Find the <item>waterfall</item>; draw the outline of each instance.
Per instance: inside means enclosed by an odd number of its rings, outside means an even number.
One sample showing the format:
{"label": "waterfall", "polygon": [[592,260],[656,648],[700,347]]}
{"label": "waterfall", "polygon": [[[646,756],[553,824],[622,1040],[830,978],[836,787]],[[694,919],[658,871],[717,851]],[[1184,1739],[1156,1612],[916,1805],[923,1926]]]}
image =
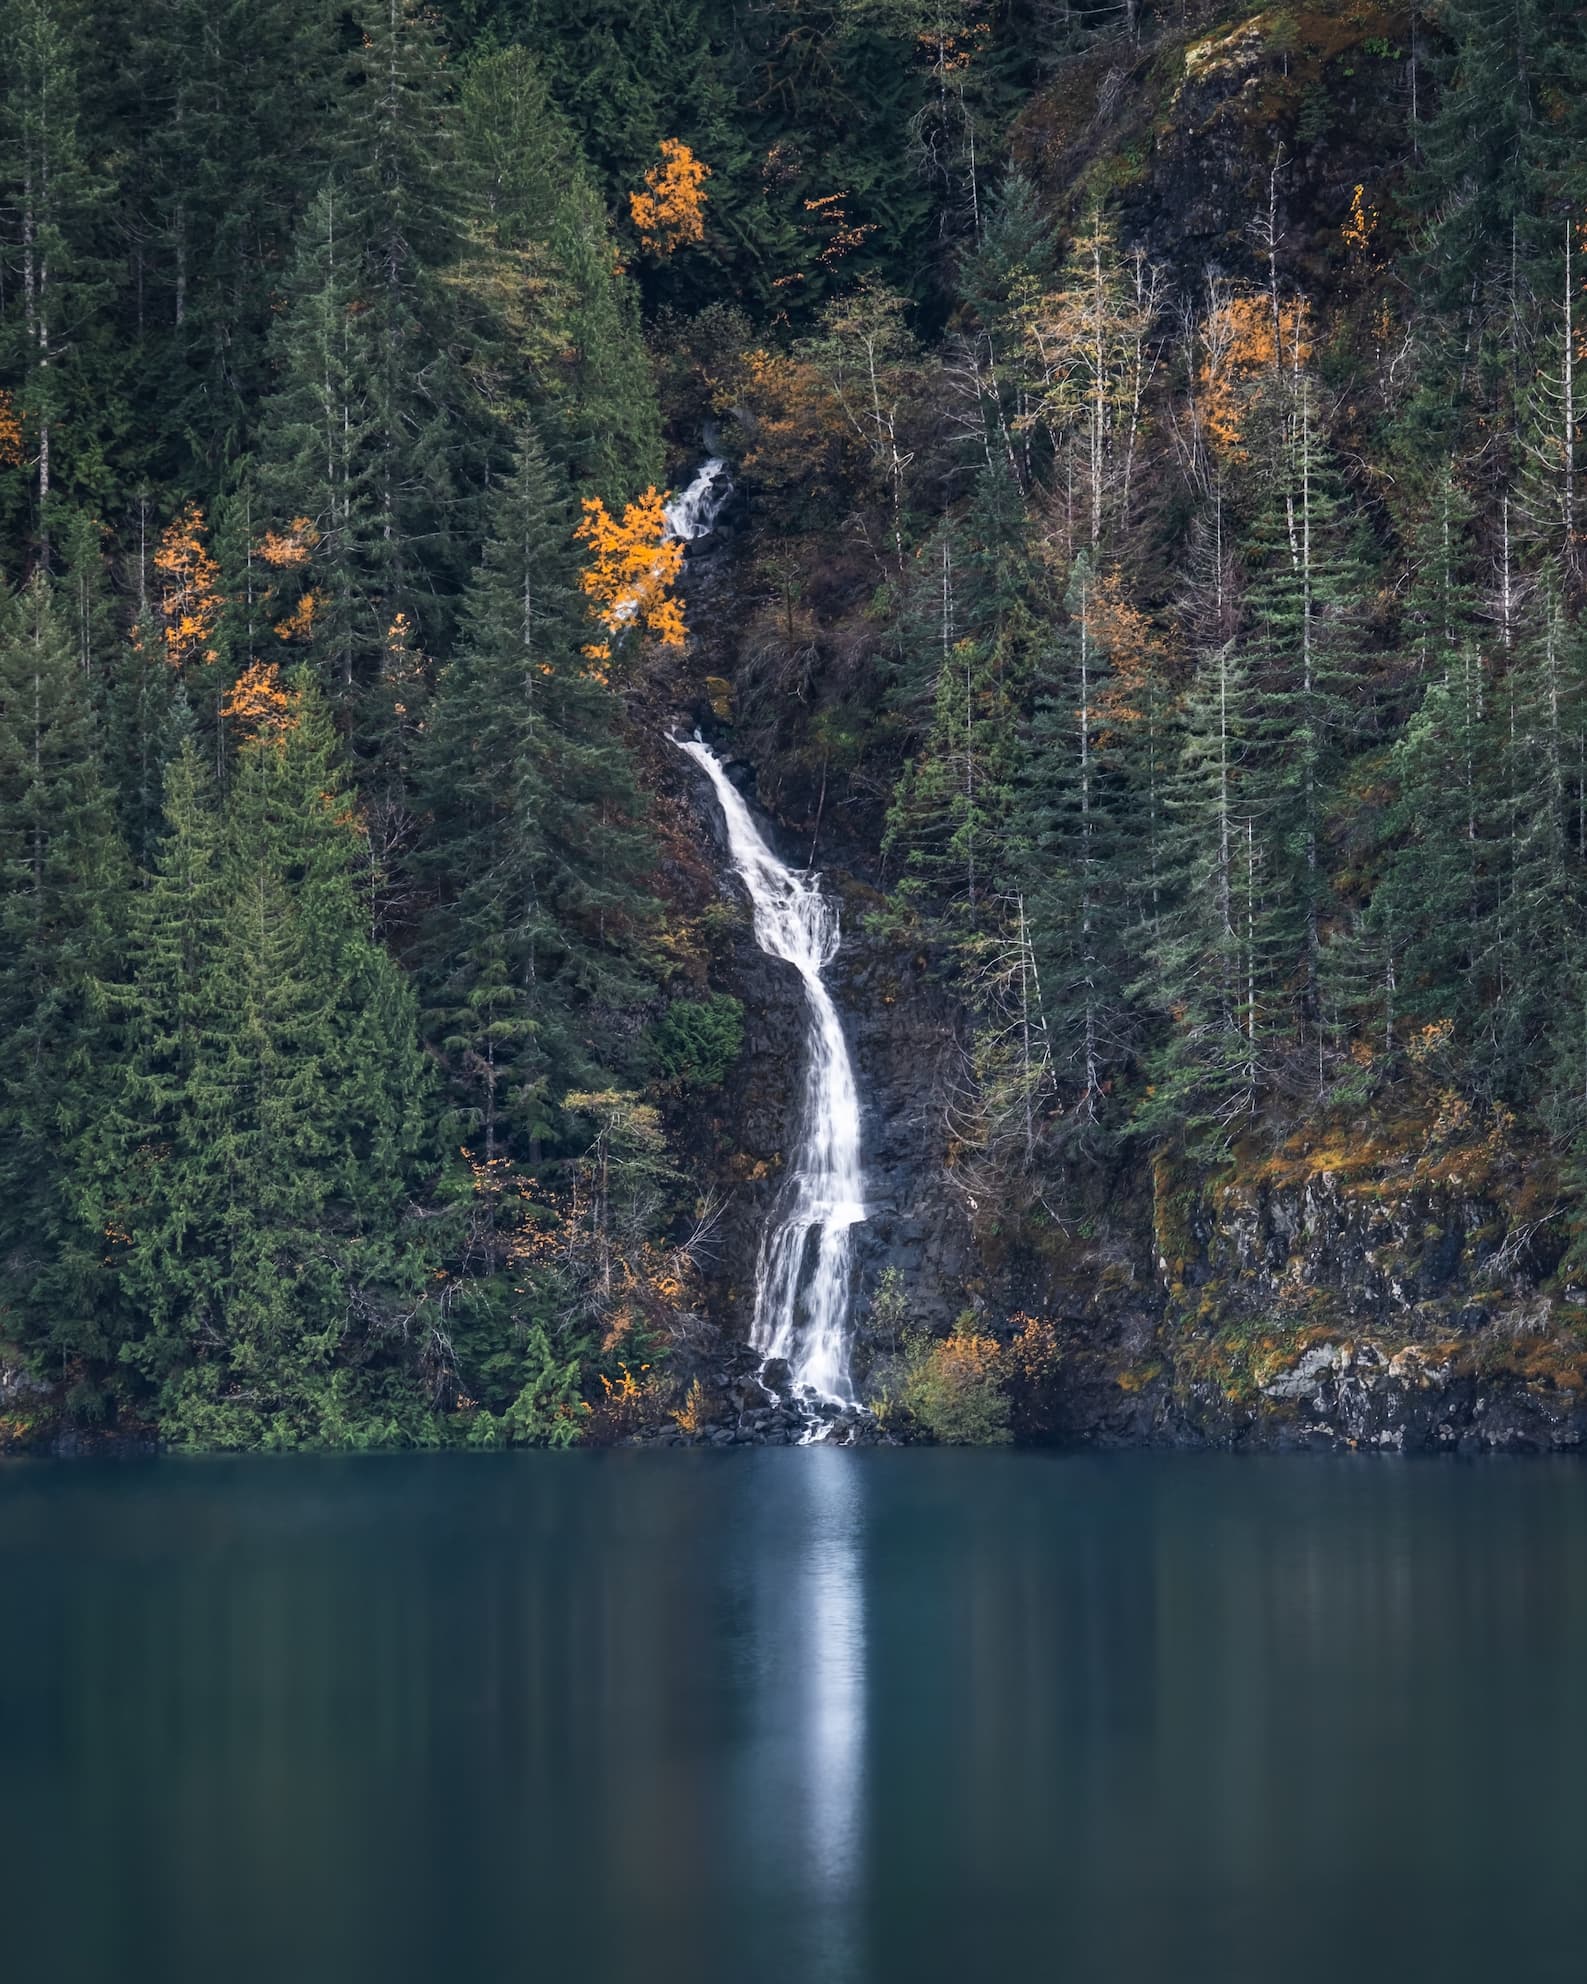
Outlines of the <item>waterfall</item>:
{"label": "waterfall", "polygon": [[708,533],[731,492],[731,483],[724,459],[713,457],[705,462],[687,488],[664,505],[663,514],[668,538],[688,543]]}
{"label": "waterfall", "polygon": [[761,1241],[751,1342],[765,1359],[787,1359],[795,1383],[828,1397],[851,1401],[848,1322],[853,1226],[864,1220],[858,1094],[841,1023],[822,975],[839,947],[839,911],[814,878],[791,870],[768,848],[744,801],[710,747],[698,740],[673,740],[706,771],[724,812],[731,856],[751,899],[755,933],[760,949],[795,966],[802,980],[809,1013],[808,1053],[798,1146]]}

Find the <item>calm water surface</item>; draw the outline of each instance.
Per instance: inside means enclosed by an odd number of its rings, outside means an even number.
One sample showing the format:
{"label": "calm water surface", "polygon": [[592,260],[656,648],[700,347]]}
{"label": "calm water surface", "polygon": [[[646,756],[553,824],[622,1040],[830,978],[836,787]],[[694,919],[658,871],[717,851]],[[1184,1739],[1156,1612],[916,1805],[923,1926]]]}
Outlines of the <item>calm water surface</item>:
{"label": "calm water surface", "polygon": [[0,1937],[7,1976],[82,1984],[537,1980],[606,1984],[979,1984],[979,1980],[1571,1980],[1587,1977],[1587,1466],[779,1450],[360,1461],[311,1460],[0,1467]]}

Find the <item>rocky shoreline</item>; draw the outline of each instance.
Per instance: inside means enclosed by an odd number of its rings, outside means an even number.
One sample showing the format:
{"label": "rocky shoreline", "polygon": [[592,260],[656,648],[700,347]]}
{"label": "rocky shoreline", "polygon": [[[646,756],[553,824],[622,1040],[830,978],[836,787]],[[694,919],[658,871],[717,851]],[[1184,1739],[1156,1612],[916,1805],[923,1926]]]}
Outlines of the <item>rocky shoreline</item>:
{"label": "rocky shoreline", "polygon": [[620,1443],[626,1447],[703,1447],[832,1445],[837,1446],[897,1445],[900,1440],[882,1428],[869,1408],[860,1402],[844,1402],[792,1384],[786,1363],[776,1359],[760,1367],[751,1347],[734,1344],[726,1364],[696,1378],[687,1412],[663,1423],[633,1432]]}

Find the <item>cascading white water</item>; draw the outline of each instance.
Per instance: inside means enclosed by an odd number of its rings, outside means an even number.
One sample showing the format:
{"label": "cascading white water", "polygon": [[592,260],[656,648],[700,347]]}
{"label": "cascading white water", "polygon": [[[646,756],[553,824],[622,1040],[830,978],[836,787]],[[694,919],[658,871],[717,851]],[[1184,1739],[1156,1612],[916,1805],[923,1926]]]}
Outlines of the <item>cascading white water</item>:
{"label": "cascading white water", "polygon": [[731,491],[726,461],[713,456],[705,462],[687,488],[664,505],[663,514],[668,538],[687,543],[705,535],[713,526]]}
{"label": "cascading white water", "polygon": [[795,966],[803,982],[811,1019],[799,1146],[761,1241],[751,1344],[767,1359],[786,1359],[795,1384],[850,1402],[848,1321],[853,1227],[865,1219],[858,1094],[841,1022],[821,974],[839,947],[838,907],[819,888],[818,878],[789,870],[766,845],[743,799],[708,746],[697,740],[673,740],[707,772],[725,815],[730,853],[751,898],[756,939],[763,950]]}

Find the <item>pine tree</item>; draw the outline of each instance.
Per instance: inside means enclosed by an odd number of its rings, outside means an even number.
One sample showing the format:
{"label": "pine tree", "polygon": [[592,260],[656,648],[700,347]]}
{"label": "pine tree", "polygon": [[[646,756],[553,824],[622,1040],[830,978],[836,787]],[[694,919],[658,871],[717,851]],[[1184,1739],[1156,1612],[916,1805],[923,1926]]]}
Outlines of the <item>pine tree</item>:
{"label": "pine tree", "polygon": [[[92,343],[105,331],[98,313],[108,290],[98,234],[103,217],[105,185],[90,161],[80,122],[78,22],[65,0],[9,0],[0,15],[0,55],[8,82],[1,130],[7,202],[16,215],[16,237],[6,255],[17,280],[7,300],[5,331],[11,365],[22,382],[18,403],[31,456],[32,536],[40,564],[50,569],[58,506],[87,494],[96,470],[107,408]],[[63,456],[60,444],[63,428],[70,436]]]}
{"label": "pine tree", "polygon": [[422,781],[433,825],[426,871],[437,902],[424,940],[431,1027],[453,1074],[461,1130],[477,1140],[488,1163],[501,1154],[532,1155],[561,1134],[561,1100],[569,1088],[599,1087],[614,1059],[601,1017],[642,997],[649,902],[641,886],[649,853],[614,696],[582,653],[586,627],[574,580],[570,508],[532,431],[523,440],[516,468],[493,497],[490,538],[466,599],[458,653],[442,675],[424,742]]}
{"label": "pine tree", "polygon": [[338,1443],[395,1436],[380,1407],[382,1350],[415,1312],[421,1265],[404,1218],[422,1148],[427,1081],[410,990],[368,933],[367,911],[356,886],[357,837],[324,711],[306,684],[282,696],[275,713],[241,747],[224,822],[190,744],[172,766],[160,865],[136,912],[120,1091],[99,1135],[83,1212],[117,1237],[116,1272],[130,1340],[124,1357],[150,1388],[161,1429],[176,1442],[226,1446]]}
{"label": "pine tree", "polygon": [[1499,280],[1515,305],[1525,280],[1538,194],[1538,51],[1541,45],[1540,17],[1551,11],[1550,0],[1452,0],[1441,22],[1450,38],[1436,111],[1422,134],[1425,162],[1420,195],[1431,216],[1428,268],[1443,297],[1456,302],[1476,284]]}
{"label": "pine tree", "polygon": [[1323,926],[1335,910],[1323,847],[1325,814],[1332,789],[1372,716],[1364,657],[1363,619],[1367,582],[1327,457],[1316,433],[1310,382],[1301,376],[1293,442],[1285,451],[1249,547],[1245,650],[1257,701],[1251,753],[1260,782],[1258,827],[1270,904],[1271,1010],[1288,1003],[1294,1040],[1319,1044],[1323,1030],[1321,979]]}
{"label": "pine tree", "polygon": [[281,576],[279,629],[310,655],[354,738],[359,761],[383,760],[382,780],[402,754],[391,727],[403,694],[390,682],[394,628],[406,630],[395,646],[432,654],[448,635],[475,534],[472,495],[496,442],[494,418],[478,397],[456,346],[468,334],[446,276],[462,251],[468,218],[440,52],[425,16],[412,0],[380,0],[369,8],[347,95],[339,162],[303,220],[273,349],[277,384],[264,412],[257,451],[258,526],[303,544],[312,554]]}
{"label": "pine tree", "polygon": [[1136,1117],[1138,1127],[1200,1147],[1225,1148],[1258,1111],[1271,1078],[1273,1018],[1266,975],[1271,894],[1264,871],[1266,844],[1257,837],[1261,798],[1258,701],[1239,642],[1232,636],[1203,654],[1188,687],[1177,725],[1180,746],[1165,788],[1164,862],[1167,896],[1147,953],[1149,969],[1136,990],[1155,1005],[1169,1028]]}
{"label": "pine tree", "polygon": [[463,146],[484,209],[483,249],[472,281],[505,335],[499,365],[506,391],[527,399],[554,452],[568,461],[580,486],[612,502],[662,475],[658,412],[650,364],[608,219],[571,130],[528,51],[514,47],[471,64],[461,94]]}
{"label": "pine tree", "polygon": [[111,988],[119,971],[125,864],[102,774],[88,679],[76,664],[47,582],[39,573],[19,597],[6,599],[0,624],[0,1255],[8,1300],[27,1340],[72,1354],[95,1348],[91,1262],[77,1255],[64,1205],[67,1186],[112,1070]]}
{"label": "pine tree", "polygon": [[118,138],[120,225],[131,256],[122,303],[137,356],[136,390],[140,404],[157,410],[158,441],[145,456],[144,469],[160,479],[197,470],[211,486],[246,443],[267,378],[266,349],[281,276],[298,220],[327,167],[342,88],[336,41],[338,9],[328,0],[127,0],[105,52],[112,64],[95,88],[97,116]]}
{"label": "pine tree", "polygon": [[1093,1136],[1102,1122],[1128,1034],[1121,980],[1127,899],[1124,881],[1126,791],[1119,762],[1121,737],[1110,656],[1097,637],[1096,578],[1084,553],[1075,563],[1065,600],[1068,624],[1053,640],[1054,654],[1038,679],[1036,712],[1027,733],[1014,812],[1013,837],[1023,884],[1017,893],[1034,929],[1033,945],[1043,988],[1043,1010],[1069,1128],[1081,1137]]}

